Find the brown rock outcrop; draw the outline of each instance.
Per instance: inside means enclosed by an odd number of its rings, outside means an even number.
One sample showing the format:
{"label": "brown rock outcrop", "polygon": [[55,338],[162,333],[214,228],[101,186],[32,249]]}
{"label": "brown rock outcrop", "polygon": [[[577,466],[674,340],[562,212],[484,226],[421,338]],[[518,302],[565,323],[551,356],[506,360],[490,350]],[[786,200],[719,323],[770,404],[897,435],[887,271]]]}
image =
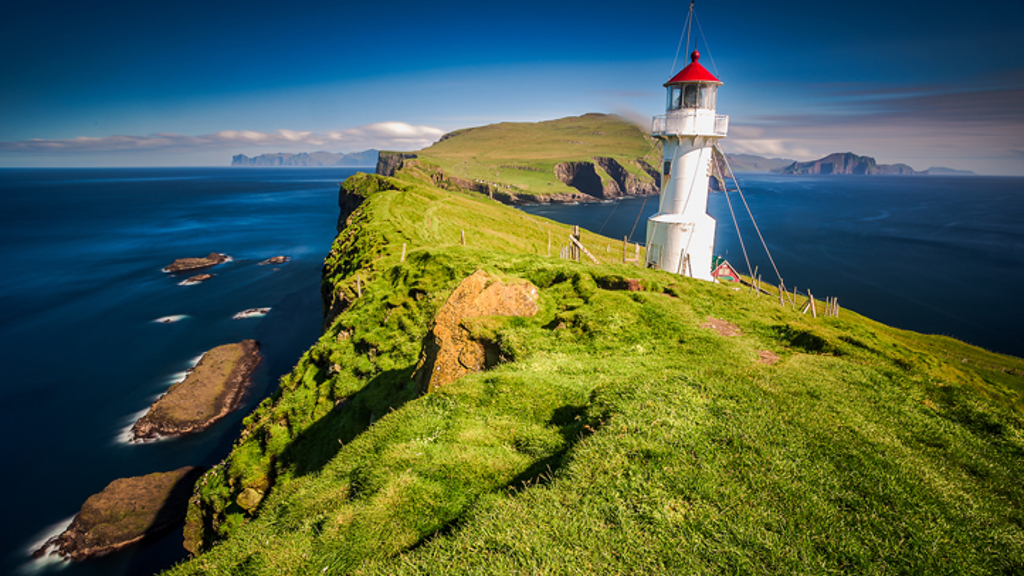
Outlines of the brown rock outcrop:
{"label": "brown rock outcrop", "polygon": [[489,316],[534,316],[538,311],[539,290],[531,283],[525,280],[506,284],[492,277],[481,269],[461,282],[438,312],[431,329],[425,341],[415,376],[421,391],[430,392],[457,380],[466,374],[484,369],[497,360],[492,357],[489,362],[487,343],[473,339],[464,323],[465,319]]}
{"label": "brown rock outcrop", "polygon": [[164,268],[163,271],[169,273],[174,273],[194,270],[213,266],[227,261],[231,258],[224,254],[212,253],[204,258],[183,258],[177,259],[171,264]]}
{"label": "brown rock outcrop", "polygon": [[255,340],[245,340],[238,343],[222,345],[205,353],[195,368],[189,373],[184,381],[174,385],[152,405],[149,411],[132,426],[132,434],[135,441],[165,436],[193,433],[204,429],[225,416],[238,406],[252,374],[261,359],[258,351],[259,345]]}
{"label": "brown rock outcrop", "polygon": [[152,535],[183,521],[195,482],[203,470],[196,467],[184,467],[174,471],[114,480],[99,493],[89,497],[68,528],[60,535],[50,540],[33,554],[37,557],[55,553],[73,560],[80,560],[113,552]]}
{"label": "brown rock outcrop", "polygon": [[189,285],[201,283],[213,277],[213,274],[198,274],[185,279],[181,284],[185,285]]}

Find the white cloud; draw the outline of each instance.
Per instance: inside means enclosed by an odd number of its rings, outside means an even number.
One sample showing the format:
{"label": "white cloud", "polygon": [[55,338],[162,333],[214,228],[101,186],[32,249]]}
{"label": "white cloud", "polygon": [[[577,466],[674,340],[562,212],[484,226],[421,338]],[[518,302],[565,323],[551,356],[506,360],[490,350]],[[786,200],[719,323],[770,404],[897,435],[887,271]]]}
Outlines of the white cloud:
{"label": "white cloud", "polygon": [[773,138],[765,137],[766,131],[763,127],[740,125],[730,125],[728,137],[722,141],[723,148],[729,153],[745,153],[768,157],[778,157],[797,160],[809,160],[821,156],[795,140],[775,137]]}
{"label": "white cloud", "polygon": [[79,137],[67,139],[34,139],[0,143],[0,153],[28,153],[139,152],[170,150],[236,150],[242,147],[249,149],[256,147],[294,152],[318,150],[330,145],[335,151],[349,152],[371,148],[409,150],[422,148],[430,145],[444,134],[444,130],[430,126],[420,126],[394,121],[389,121],[322,133],[282,129],[272,133],[246,130],[227,130],[198,136],[164,133],[145,135],[115,135],[104,137]]}

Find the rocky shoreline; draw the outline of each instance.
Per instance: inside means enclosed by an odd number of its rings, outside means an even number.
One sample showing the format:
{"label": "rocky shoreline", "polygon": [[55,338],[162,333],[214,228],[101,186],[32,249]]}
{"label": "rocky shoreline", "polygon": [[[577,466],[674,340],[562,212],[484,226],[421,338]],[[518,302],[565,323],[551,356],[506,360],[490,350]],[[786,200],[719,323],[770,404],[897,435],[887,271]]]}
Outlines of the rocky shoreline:
{"label": "rocky shoreline", "polygon": [[184,518],[195,482],[203,472],[202,468],[187,466],[174,471],[114,480],[99,493],[89,497],[68,528],[58,536],[49,540],[32,555],[37,558],[53,554],[76,561],[111,553],[156,534],[181,522]]}
{"label": "rocky shoreline", "polygon": [[150,440],[162,437],[194,433],[205,429],[228,414],[238,406],[249,383],[251,375],[261,360],[258,341],[245,340],[238,343],[219,346],[205,353],[197,365],[186,377],[184,381],[173,386],[151,406],[150,410],[131,427],[132,442]]}

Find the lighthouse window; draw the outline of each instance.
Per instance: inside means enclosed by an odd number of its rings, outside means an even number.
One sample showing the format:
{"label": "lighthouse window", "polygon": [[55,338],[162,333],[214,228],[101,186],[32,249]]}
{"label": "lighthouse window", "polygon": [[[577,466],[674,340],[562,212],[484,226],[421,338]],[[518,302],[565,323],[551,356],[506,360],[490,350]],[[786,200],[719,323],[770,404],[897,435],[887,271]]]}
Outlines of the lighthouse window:
{"label": "lighthouse window", "polygon": [[681,108],[681,104],[682,92],[678,86],[674,86],[669,88],[669,99],[668,110],[676,110]]}
{"label": "lighthouse window", "polygon": [[710,84],[702,84],[700,87],[701,99],[701,108],[710,109],[715,109],[716,105],[717,86]]}
{"label": "lighthouse window", "polygon": [[669,176],[671,173],[671,161],[664,161],[664,163],[663,172],[665,176]]}
{"label": "lighthouse window", "polygon": [[686,84],[684,87],[683,100],[685,108],[697,108],[699,101],[698,86],[695,84]]}

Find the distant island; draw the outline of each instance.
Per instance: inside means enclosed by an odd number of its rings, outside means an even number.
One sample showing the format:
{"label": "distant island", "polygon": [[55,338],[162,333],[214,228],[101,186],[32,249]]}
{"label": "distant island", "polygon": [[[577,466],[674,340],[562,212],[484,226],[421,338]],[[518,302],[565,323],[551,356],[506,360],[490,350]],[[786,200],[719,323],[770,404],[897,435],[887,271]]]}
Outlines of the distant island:
{"label": "distant island", "polygon": [[904,163],[888,164],[878,164],[873,157],[857,155],[851,152],[831,153],[820,159],[804,162],[780,158],[766,158],[749,154],[726,154],[733,170],[740,172],[767,172],[785,174],[827,174],[850,175],[975,175],[972,171],[938,167],[932,167],[922,171],[918,171]]}
{"label": "distant island", "polygon": [[345,154],[322,151],[307,153],[283,153],[263,154],[253,157],[249,157],[243,154],[233,156],[231,166],[256,167],[368,167],[376,166],[379,151],[375,149],[369,149],[364,151]]}
{"label": "distant island", "polygon": [[794,163],[796,160],[781,158],[768,158],[756,155],[739,153],[737,154],[727,153],[726,156],[732,169],[739,172],[769,172],[778,171],[787,167]]}

